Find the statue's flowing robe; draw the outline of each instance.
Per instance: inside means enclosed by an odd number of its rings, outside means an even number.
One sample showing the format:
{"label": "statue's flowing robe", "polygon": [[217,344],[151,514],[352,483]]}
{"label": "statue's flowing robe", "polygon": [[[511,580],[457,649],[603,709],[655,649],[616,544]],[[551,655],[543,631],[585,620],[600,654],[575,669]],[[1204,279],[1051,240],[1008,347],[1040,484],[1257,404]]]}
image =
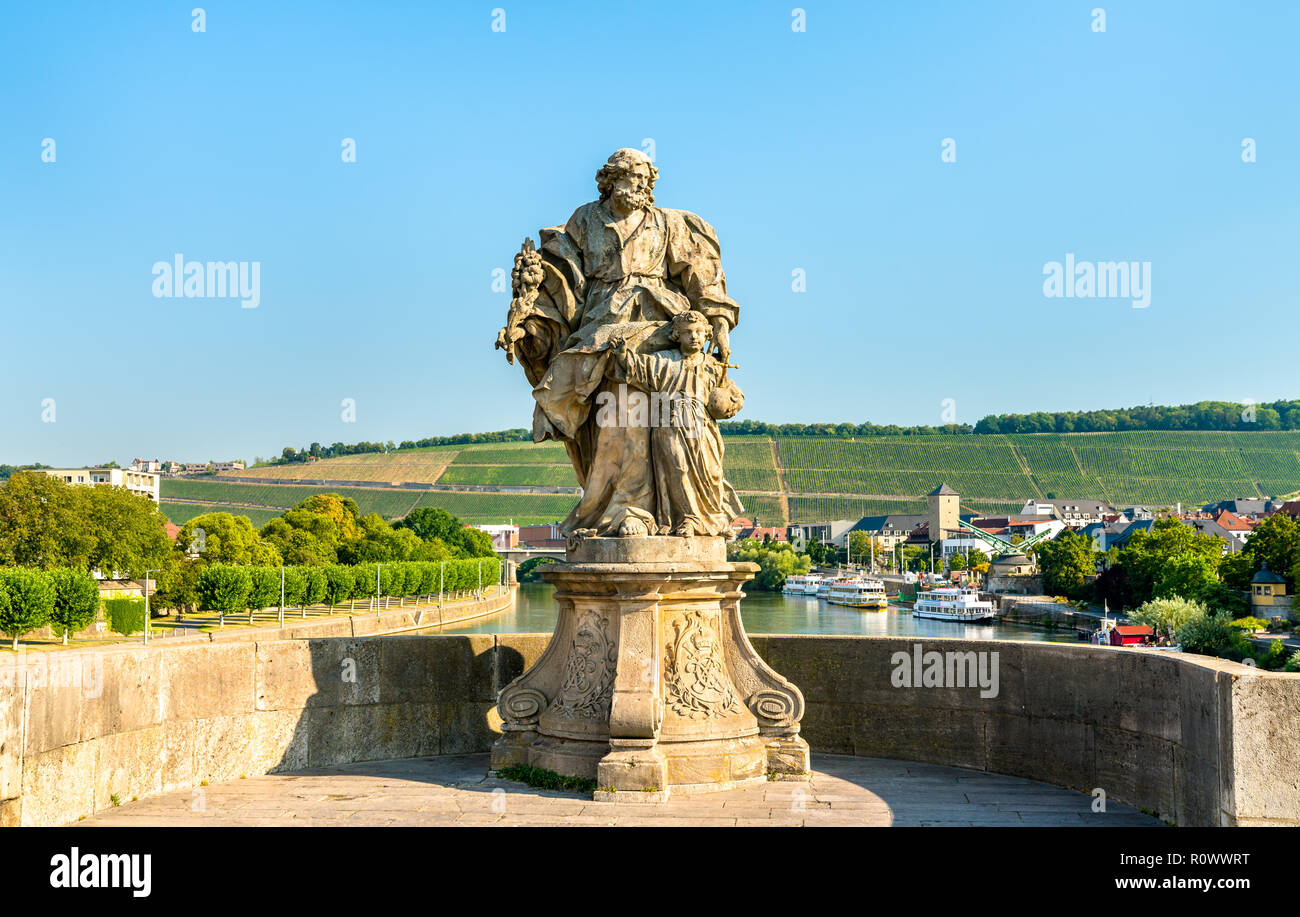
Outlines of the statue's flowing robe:
{"label": "statue's flowing robe", "polygon": [[674,315],[692,309],[735,328],[739,306],[727,296],[716,234],[708,223],[694,213],[646,206],[620,231],[604,200],[579,207],[563,228],[553,227],[540,231],[544,278],[539,294],[521,320],[526,335],[515,348],[536,397],[532,437],[537,443],[551,438],[565,443],[584,496],[561,527],[566,533],[582,529],[613,536],[628,518],[640,520],[652,534],[656,529],[655,495],[648,426],[637,424],[607,426],[596,423],[593,407],[606,391],[617,397],[619,383],[607,379],[610,336],[628,337],[644,353],[668,349],[667,324]]}
{"label": "statue's flowing robe", "polygon": [[724,444],[719,430],[707,407],[710,394],[722,379],[722,368],[716,360],[702,353],[684,357],[679,351],[666,351],[653,355],[629,354],[624,377],[645,391],[662,396],[651,400],[651,452],[656,498],[655,514],[660,534],[728,535],[731,522],[744,512],[740,500],[723,473]]}

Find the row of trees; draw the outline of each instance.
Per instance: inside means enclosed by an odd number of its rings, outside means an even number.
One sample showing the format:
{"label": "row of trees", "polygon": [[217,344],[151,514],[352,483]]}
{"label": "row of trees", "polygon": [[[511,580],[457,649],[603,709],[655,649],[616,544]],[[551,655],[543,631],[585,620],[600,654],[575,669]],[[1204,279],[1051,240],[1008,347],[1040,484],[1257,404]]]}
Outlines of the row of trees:
{"label": "row of trees", "polygon": [[0,570],[0,630],[13,640],[13,649],[17,650],[20,636],[48,625],[66,643],[69,634],[85,629],[96,619],[100,602],[97,580],[86,571],[65,568],[48,571],[21,567]]}
{"label": "row of trees", "polygon": [[[332,609],[349,600],[367,599],[374,603],[383,600],[455,595],[475,591],[498,582],[502,572],[499,558],[454,559],[442,562],[402,562],[386,564],[332,565],[313,567],[277,567],[216,564],[205,567],[195,577],[192,599],[198,607],[225,615],[246,611],[250,613],[280,605],[303,608],[326,604]],[[97,580],[88,572],[64,568],[46,571],[29,568],[0,569],[0,631],[10,637],[15,650],[20,637],[47,625],[67,643],[68,635],[84,630],[95,621],[101,604]],[[144,604],[143,599],[126,599],[123,620]],[[114,629],[126,635],[143,626],[141,621],[126,625],[114,623]]]}
{"label": "row of trees", "polygon": [[204,569],[216,565],[272,568],[418,562],[434,563],[473,558],[496,558],[490,537],[439,508],[420,508],[393,525],[377,514],[361,515],[354,500],[335,494],[315,494],[257,530],[247,517],[221,512],[198,515],[182,526],[174,544],[166,535],[167,520],[151,500],[114,487],[79,487],[38,472],[19,472],[0,487],[0,567],[21,567],[48,571],[60,568],[99,572],[102,576],[142,578],[148,570],[158,587],[154,595],[155,609],[197,606],[199,578]]}
{"label": "row of trees", "polygon": [[270,464],[280,465],[306,462],[313,459],[330,458],[359,454],[392,452],[437,446],[526,441],[532,441],[532,434],[528,429],[518,428],[509,430],[485,433],[468,433],[403,441],[399,444],[389,441],[385,443],[364,441],[352,444],[337,442],[327,446],[314,442],[300,450],[287,446],[283,449],[280,457],[271,460]]}
{"label": "row of trees", "polygon": [[978,434],[1102,432],[1138,430],[1192,431],[1265,430],[1300,430],[1300,400],[1280,400],[1271,403],[1247,404],[1232,402],[1204,401],[1189,405],[1167,406],[1138,406],[1131,408],[1082,412],[1036,412],[1024,415],[1018,414],[988,415],[975,425],[974,432]]}
{"label": "row of trees", "polygon": [[494,557],[447,560],[442,562],[402,562],[398,563],[293,567],[239,566],[228,564],[213,564],[200,571],[194,586],[196,602],[201,609],[219,612],[222,624],[226,615],[248,611],[250,623],[255,612],[277,606],[304,608],[324,604],[333,609],[345,601],[363,599],[373,604],[389,598],[400,599],[453,595],[474,591],[500,581],[501,561]]}

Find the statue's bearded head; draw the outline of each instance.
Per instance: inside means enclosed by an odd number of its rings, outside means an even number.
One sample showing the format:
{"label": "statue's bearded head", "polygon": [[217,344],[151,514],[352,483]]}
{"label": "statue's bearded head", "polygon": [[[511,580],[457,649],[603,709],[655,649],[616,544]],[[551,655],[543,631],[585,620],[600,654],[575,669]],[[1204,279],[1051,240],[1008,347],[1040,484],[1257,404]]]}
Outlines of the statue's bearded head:
{"label": "statue's bearded head", "polygon": [[598,171],[596,178],[601,200],[611,200],[621,211],[632,212],[653,203],[653,187],[659,173],[647,155],[635,148],[622,148],[611,155],[604,166]]}

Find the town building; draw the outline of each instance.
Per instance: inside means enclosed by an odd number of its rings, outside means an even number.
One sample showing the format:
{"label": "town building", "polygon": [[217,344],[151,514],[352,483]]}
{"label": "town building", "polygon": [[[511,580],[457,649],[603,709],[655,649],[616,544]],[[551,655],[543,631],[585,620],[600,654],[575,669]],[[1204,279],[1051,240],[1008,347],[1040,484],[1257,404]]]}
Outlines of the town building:
{"label": "town building", "polygon": [[1280,510],[1285,504],[1281,501],[1259,498],[1239,498],[1208,504],[1202,508],[1213,515],[1225,510],[1237,515],[1257,520]]}
{"label": "town building", "polygon": [[78,468],[76,469],[39,469],[40,472],[60,479],[70,484],[81,486],[115,486],[124,488],[135,494],[148,497],[156,504],[160,502],[160,474],[116,468]]}
{"label": "town building", "polygon": [[1091,523],[1102,522],[1106,516],[1115,513],[1114,507],[1102,501],[1082,499],[1054,499],[1032,498],[1026,501],[1020,513],[1031,515],[1048,515],[1059,519],[1072,528],[1081,528]]}
{"label": "town building", "polygon": [[487,525],[474,525],[473,527],[488,534],[492,541],[494,548],[498,550],[509,550],[519,546],[519,527],[512,524],[489,524]]}
{"label": "town building", "polygon": [[1289,616],[1292,606],[1292,597],[1287,595],[1285,578],[1268,569],[1268,563],[1263,561],[1260,569],[1253,577],[1251,583],[1251,600],[1252,614],[1257,617],[1270,618],[1276,615]]}
{"label": "town building", "polygon": [[931,542],[941,543],[947,538],[961,535],[963,532],[958,523],[960,519],[960,495],[945,483],[943,483],[928,495],[929,508],[928,517],[929,525],[928,529]]}
{"label": "town building", "polygon": [[915,530],[928,520],[926,514],[905,514],[895,513],[883,515],[863,516],[850,531],[864,533],[874,540],[879,548],[890,552],[897,544],[905,543]]}
{"label": "town building", "polygon": [[1199,532],[1221,538],[1225,541],[1225,553],[1235,553],[1240,551],[1253,531],[1256,523],[1223,509],[1216,517],[1206,514],[1183,518],[1184,523],[1194,528]]}
{"label": "town building", "polygon": [[543,525],[518,526],[518,542],[520,546],[537,547],[566,547],[566,540],[560,530],[560,524],[557,522]]}
{"label": "town building", "polygon": [[130,471],[142,471],[157,474],[161,473],[163,464],[156,459],[150,460],[135,458],[129,467]]}
{"label": "town building", "polygon": [[840,548],[847,547],[848,534],[856,526],[856,520],[836,520],[831,522],[809,523],[795,523],[786,527],[787,539],[796,550],[803,551],[809,542],[815,541]]}

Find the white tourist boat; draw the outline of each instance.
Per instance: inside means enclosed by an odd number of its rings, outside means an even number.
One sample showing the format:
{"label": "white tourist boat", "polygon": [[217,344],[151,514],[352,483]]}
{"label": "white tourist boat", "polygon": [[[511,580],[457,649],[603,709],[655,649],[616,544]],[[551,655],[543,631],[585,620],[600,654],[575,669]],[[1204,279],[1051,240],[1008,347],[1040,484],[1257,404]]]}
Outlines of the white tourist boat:
{"label": "white tourist boat", "polygon": [[995,612],[993,603],[979,598],[977,589],[966,587],[947,587],[921,592],[916,599],[913,611],[913,617],[969,623],[995,620]]}
{"label": "white tourist boat", "polygon": [[816,574],[792,575],[787,577],[782,588],[782,594],[813,596],[817,594],[822,578]]}
{"label": "white tourist boat", "polygon": [[875,610],[885,610],[889,604],[882,582],[874,579],[838,579],[829,587],[827,598],[830,603]]}

